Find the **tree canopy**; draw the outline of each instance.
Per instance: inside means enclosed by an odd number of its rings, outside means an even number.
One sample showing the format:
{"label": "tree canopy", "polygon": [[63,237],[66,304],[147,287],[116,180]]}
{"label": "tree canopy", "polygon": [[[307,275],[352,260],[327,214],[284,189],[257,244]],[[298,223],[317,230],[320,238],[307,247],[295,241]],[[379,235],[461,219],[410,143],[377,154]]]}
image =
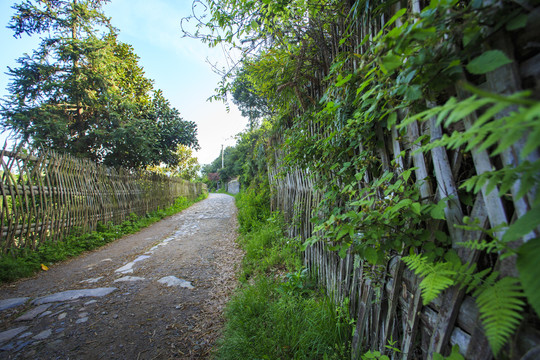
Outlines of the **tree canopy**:
{"label": "tree canopy", "polygon": [[116,30],[101,10],[105,0],[59,0],[46,2],[31,0],[26,0],[13,6],[15,12],[8,26],[17,38],[26,35],[41,35],[41,44],[30,54],[26,54],[17,60],[19,67],[8,69],[8,75],[12,78],[8,88],[10,96],[1,103],[2,129],[14,130],[21,139],[28,141],[34,146],[41,146],[115,166],[138,167],[160,163],[175,164],[179,158],[175,152],[179,144],[198,148],[195,123],[183,120],[178,110],[174,109],[160,91],[154,89],[152,81],[147,78],[132,47],[118,40]]}
{"label": "tree canopy", "polygon": [[178,159],[176,163],[171,165],[165,166],[158,166],[154,165],[147,168],[149,171],[175,177],[179,177],[183,179],[192,181],[198,177],[198,173],[201,167],[198,162],[197,158],[193,156],[193,150],[183,145],[179,145],[175,153]]}

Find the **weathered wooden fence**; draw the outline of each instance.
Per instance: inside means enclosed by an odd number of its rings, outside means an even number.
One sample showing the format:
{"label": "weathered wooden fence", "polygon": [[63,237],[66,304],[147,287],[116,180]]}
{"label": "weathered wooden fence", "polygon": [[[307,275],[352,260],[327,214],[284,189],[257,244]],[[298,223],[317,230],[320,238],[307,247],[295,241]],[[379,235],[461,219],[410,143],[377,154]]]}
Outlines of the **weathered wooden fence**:
{"label": "weathered wooden fence", "polygon": [[[370,349],[390,353],[385,347],[391,338],[402,352],[392,357],[404,359],[431,359],[436,352],[448,351],[451,345],[457,344],[466,359],[489,359],[493,357],[478,316],[478,311],[472,298],[457,287],[448,289],[436,300],[427,306],[422,305],[418,278],[408,270],[400,259],[402,254],[395,254],[386,266],[376,267],[358,259],[349,252],[345,258],[340,258],[337,253],[327,250],[327,244],[318,242],[304,252],[305,263],[318,277],[337,301],[349,298],[351,313],[357,320],[353,346],[358,358],[358,351]],[[395,128],[390,131],[382,129],[378,139],[383,144],[377,156],[385,168],[393,158],[397,161],[402,169],[415,168],[415,177],[419,184],[422,198],[438,200],[452,195],[445,212],[447,228],[453,244],[486,236],[482,232],[460,230],[455,227],[465,215],[478,220],[481,226],[492,228],[504,223],[511,223],[531,209],[531,204],[526,196],[516,201],[516,187],[511,189],[510,201],[503,202],[496,190],[488,194],[484,189],[479,193],[471,206],[466,206],[460,201],[457,184],[460,173],[466,167],[475,169],[478,175],[507,164],[519,164],[520,143],[516,144],[509,150],[496,157],[490,157],[486,151],[473,150],[469,153],[436,148],[429,153],[413,153],[418,147],[414,142],[422,135],[439,139],[444,130],[433,121],[424,123],[412,123],[407,129],[405,138],[399,137]],[[490,46],[502,50],[513,62],[487,74],[484,82],[476,85],[493,93],[508,94],[527,88],[538,89],[540,82],[540,53],[523,47],[538,36],[537,28],[540,23],[540,8],[532,11],[527,26],[512,42],[504,30],[498,32]],[[302,169],[284,169],[279,166],[281,154],[276,153],[276,164],[269,169],[270,184],[273,191],[272,209],[282,211],[290,225],[290,237],[298,236],[304,240],[313,235],[313,225],[310,220],[323,194],[314,190],[313,175]],[[522,324],[511,345],[513,357],[531,359],[539,354],[540,334],[534,320],[528,319]],[[358,42],[368,34],[376,34],[385,24],[384,16],[356,24]],[[516,267],[511,261],[491,258],[502,276],[516,276]],[[485,253],[461,248],[459,254],[463,262],[475,263]],[[463,119],[455,128],[468,129],[476,119],[474,113]],[[321,86],[311,85],[310,97],[320,99],[324,90]],[[422,2],[412,1],[407,7],[418,13]],[[338,55],[337,47],[330,47],[329,62]],[[314,123],[311,136],[316,136],[319,131]],[[434,228],[443,229],[445,224],[439,222]],[[321,80],[326,74],[314,73]],[[538,153],[534,152],[532,161],[538,159]],[[540,236],[532,233],[524,239]],[[401,7],[397,2],[394,11]],[[394,14],[386,14],[387,20]],[[406,155],[400,158],[402,150]]]}
{"label": "weathered wooden fence", "polygon": [[97,224],[111,222],[117,224],[129,218],[130,214],[143,215],[147,212],[170,206],[180,195],[194,200],[203,190],[205,185],[163,175],[139,171],[131,171],[98,165],[90,161],[48,151],[29,153],[19,150],[10,151],[3,149],[0,155],[1,166],[0,173],[0,244],[3,254],[13,248],[35,248],[40,242],[61,240],[75,228],[85,231],[95,230]]}

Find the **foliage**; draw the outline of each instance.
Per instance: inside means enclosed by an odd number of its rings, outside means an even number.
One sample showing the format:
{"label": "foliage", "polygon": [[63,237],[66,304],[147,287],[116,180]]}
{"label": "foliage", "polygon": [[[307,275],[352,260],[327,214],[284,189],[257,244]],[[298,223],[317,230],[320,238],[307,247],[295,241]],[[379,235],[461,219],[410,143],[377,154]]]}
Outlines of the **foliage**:
{"label": "foliage", "polygon": [[[475,94],[462,100],[452,97],[443,105],[429,109],[409,118],[401,127],[415,120],[427,121],[431,119],[437,119],[437,123],[449,127],[454,123],[470,115],[479,109],[483,109],[482,113],[466,131],[452,133],[423,146],[421,150],[427,152],[434,148],[441,146],[451,149],[464,147],[466,151],[476,151],[487,150],[492,157],[511,150],[519,140],[525,139],[524,144],[519,154],[520,163],[515,166],[506,166],[499,170],[488,171],[471,177],[462,183],[461,187],[470,192],[477,193],[483,190],[488,194],[495,189],[499,189],[498,197],[502,197],[514,187],[518,187],[514,196],[514,202],[537,191],[540,175],[540,159],[532,162],[527,157],[538,148],[537,136],[540,132],[540,104],[530,99],[527,93],[519,93],[508,96],[487,93],[468,85],[467,88]],[[522,318],[522,311],[525,304],[522,300],[523,292],[538,313],[539,303],[537,296],[538,284],[529,277],[536,272],[537,267],[522,250],[517,250],[520,279],[507,277],[487,285],[478,286],[475,291],[477,303],[485,330],[494,354],[498,354],[506,342],[517,328]],[[500,254],[503,258],[517,254],[511,245],[535,229],[540,225],[540,197],[536,196],[531,202],[532,208],[512,224],[500,224],[498,231],[502,230],[504,235],[491,241],[473,241],[462,245],[472,248]],[[430,271],[414,261],[407,264],[418,274],[425,277],[422,282],[424,303],[431,301],[445,288],[456,283],[452,277],[456,275],[455,269],[447,269],[447,263],[432,263]],[[537,238],[522,245],[523,248],[533,251]],[[490,233],[494,235],[494,229]]]}
{"label": "foliage", "polygon": [[[246,252],[242,268],[244,280],[249,273],[249,281],[244,282],[227,305],[225,330],[215,355],[215,359],[273,359],[284,358],[307,359],[319,358],[330,359],[341,359],[348,356],[352,332],[350,319],[346,307],[337,307],[325,296],[314,288],[305,271],[301,269],[301,260],[298,251],[288,251],[294,247],[299,248],[291,239],[286,239],[283,234],[283,223],[278,213],[270,215],[267,205],[257,195],[257,191],[239,193],[237,201],[241,231],[240,243]],[[284,271],[290,271],[283,282],[281,278]]]}
{"label": "foliage", "polygon": [[267,169],[267,151],[264,143],[268,135],[269,129],[269,122],[263,122],[260,126],[254,127],[236,135],[236,145],[233,147],[228,147],[224,149],[223,158],[224,165],[222,169],[222,156],[217,157],[213,162],[202,167],[202,173],[207,175],[210,179],[210,174],[218,173],[220,181],[227,182],[234,178],[239,177],[243,187],[247,187],[254,182],[258,183],[265,181]]}
{"label": "foliage", "polygon": [[240,70],[240,73],[235,76],[232,86],[232,91],[233,103],[237,105],[243,116],[249,118],[249,128],[252,129],[258,127],[260,118],[267,117],[271,114],[271,112],[264,97],[257,94],[251,81],[248,74],[244,71]]}
{"label": "foliage", "polygon": [[197,147],[196,124],[182,120],[177,110],[171,107],[160,91],[154,91],[151,81],[144,76],[144,72],[132,47],[118,41],[116,31],[101,10],[104,0],[91,1],[87,0],[78,1],[62,0],[51,2],[29,0],[13,6],[15,12],[8,27],[12,29],[16,37],[24,35],[42,35],[40,46],[30,55],[26,54],[17,60],[19,67],[8,70],[11,81],[8,88],[10,95],[3,103],[0,113],[2,117],[1,127],[5,130],[14,130],[20,138],[30,141],[34,146],[41,146],[87,158],[113,166],[136,167],[163,162],[170,165],[177,160],[173,150],[180,144]]}
{"label": "foliage", "polygon": [[540,284],[538,280],[540,277],[540,270],[537,263],[540,258],[540,238],[531,240],[519,248],[519,251],[517,261],[517,265],[520,276],[520,280],[523,286],[525,295],[530,304],[536,312],[537,315],[540,315]]}
{"label": "foliage", "polygon": [[35,252],[28,249],[15,250],[10,254],[0,255],[0,282],[10,282],[25,277],[29,277],[41,269],[41,264],[45,264],[49,265],[78,255],[86,251],[95,249],[120,238],[125,235],[134,233],[168,216],[172,215],[185,209],[194,203],[200,201],[208,196],[205,192],[192,202],[183,196],[176,199],[173,205],[165,209],[159,209],[149,213],[141,217],[131,214],[130,218],[118,225],[108,224],[99,224],[97,230],[90,233],[83,233],[79,230],[75,229],[71,235],[64,241],[58,242],[43,242]]}
{"label": "foliage", "polygon": [[434,262],[424,255],[412,254],[402,259],[415,274],[423,277],[420,287],[425,305],[433,300],[445,289],[454,284],[473,292],[486,335],[495,355],[499,352],[517,328],[523,318],[522,313],[525,303],[522,299],[523,293],[519,280],[512,277],[507,277],[497,280],[499,273],[494,272],[487,276],[491,269],[475,272],[476,268],[474,264],[462,264],[456,253],[448,252],[446,257],[448,261]]}
{"label": "foliage", "polygon": [[[390,256],[408,249],[421,254],[404,258],[411,268],[424,277],[421,283],[425,304],[451,285],[462,285],[476,297],[492,349],[496,356],[515,329],[525,305],[522,299],[524,293],[533,307],[538,308],[537,285],[528,274],[535,274],[532,258],[514,248],[540,224],[538,200],[530,194],[538,193],[540,166],[538,161],[539,105],[528,92],[509,95],[492,94],[468,84],[483,82],[484,76],[513,62],[508,56],[488,44],[502,27],[513,32],[525,26],[529,11],[511,2],[489,3],[485,2],[433,1],[420,12],[390,9],[394,2],[364,2],[312,1],[260,2],[224,0],[207,2],[208,16],[200,19],[196,35],[212,45],[225,44],[243,51],[241,76],[248,79],[250,91],[265,100],[265,105],[272,110],[266,143],[268,158],[275,162],[282,175],[299,168],[311,176],[322,199],[313,213],[314,235],[305,245],[321,242],[344,257],[349,251],[373,264],[384,264]],[[489,266],[479,268],[461,262],[449,248],[453,241],[447,234],[455,229],[436,230],[452,204],[470,208],[475,194],[484,190],[488,193],[496,188],[506,204],[524,198],[531,206],[530,211],[511,224],[495,224],[485,232],[490,238],[462,244],[474,249],[480,249],[501,260],[519,253],[520,280],[509,277],[499,279]],[[470,164],[458,176],[459,193],[450,198],[436,199],[422,190],[424,185],[433,185],[430,178],[421,179],[410,163],[415,154],[409,151],[394,152],[393,160],[388,158],[387,142],[391,138],[410,149],[419,148],[428,160],[432,150],[442,147]],[[446,131],[440,139],[423,136],[417,139],[407,139],[407,128],[418,122],[429,122],[433,130],[440,125]],[[470,151],[487,150],[497,169],[476,174]],[[215,98],[222,98],[233,89],[234,82],[225,77]],[[383,15],[386,20],[393,14],[378,33],[369,33]],[[513,163],[500,156],[509,152],[516,154]],[[522,247],[534,251],[536,242],[534,238]],[[464,218],[465,230],[479,230]],[[499,296],[501,288],[507,290],[508,296]],[[517,142],[524,146],[516,151]],[[470,120],[470,127],[461,125]]]}
{"label": "foliage", "polygon": [[329,299],[321,295],[307,297],[289,296],[280,294],[276,292],[277,283],[266,278],[260,278],[252,285],[248,285],[232,298],[227,307],[226,316],[227,321],[224,333],[224,337],[221,341],[215,359],[277,359],[281,358],[308,359],[318,358],[333,359],[342,359],[348,357],[347,343],[350,339],[351,331],[348,319],[339,317],[349,313],[345,311],[338,311]]}
{"label": "foliage", "polygon": [[176,157],[178,159],[176,163],[168,166],[156,166],[156,165],[147,167],[148,171],[156,173],[165,174],[169,176],[176,177],[191,181],[196,179],[198,175],[198,171],[200,170],[200,166],[196,157],[193,157],[193,150],[183,145],[178,145],[177,149],[175,152]]}
{"label": "foliage", "polygon": [[[238,214],[238,219],[240,226],[239,228],[240,232],[246,234],[255,230],[267,219],[270,218],[271,214],[269,209],[270,205],[270,196],[268,187],[263,184],[258,185],[253,185],[247,189],[238,194],[236,198],[236,202],[239,209]],[[272,224],[278,224],[275,220]]]}
{"label": "foliage", "polygon": [[465,360],[463,356],[459,353],[459,347],[458,345],[454,345],[452,348],[451,354],[447,357],[445,357],[440,354],[434,354],[433,360]]}

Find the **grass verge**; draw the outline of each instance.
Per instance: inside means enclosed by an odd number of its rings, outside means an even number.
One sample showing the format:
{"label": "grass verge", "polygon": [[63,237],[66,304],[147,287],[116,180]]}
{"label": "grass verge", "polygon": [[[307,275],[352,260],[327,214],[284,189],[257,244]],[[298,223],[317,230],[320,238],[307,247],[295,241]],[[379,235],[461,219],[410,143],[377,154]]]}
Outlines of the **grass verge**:
{"label": "grass verge", "polygon": [[352,323],[345,307],[334,305],[302,266],[299,240],[287,238],[284,234],[284,227],[280,215],[268,211],[268,194],[258,189],[241,193],[237,197],[238,214],[241,235],[239,241],[245,252],[240,277],[241,285],[228,304],[225,315],[226,323],[223,336],[214,355],[215,359],[340,359],[350,357],[350,346],[352,331]]}
{"label": "grass verge", "polygon": [[86,251],[95,249],[126,235],[134,233],[166,217],[182,211],[197,202],[207,197],[208,193],[204,193],[196,199],[191,201],[184,197],[178,197],[173,205],[165,209],[159,209],[143,216],[131,215],[129,219],[118,225],[106,224],[98,224],[97,230],[90,233],[84,233],[76,229],[64,240],[59,242],[46,242],[40,245],[36,250],[24,249],[15,249],[9,254],[0,255],[0,282],[10,282],[20,278],[31,276],[41,269],[42,264],[49,265],[78,255]]}

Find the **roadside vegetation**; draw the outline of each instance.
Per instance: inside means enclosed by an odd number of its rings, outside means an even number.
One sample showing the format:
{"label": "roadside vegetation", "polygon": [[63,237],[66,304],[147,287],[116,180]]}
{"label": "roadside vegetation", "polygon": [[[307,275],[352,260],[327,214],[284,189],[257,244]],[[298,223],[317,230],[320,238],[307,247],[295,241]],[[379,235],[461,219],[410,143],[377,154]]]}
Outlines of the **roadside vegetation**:
{"label": "roadside vegetation", "polygon": [[78,255],[84,252],[98,248],[126,235],[135,233],[144,228],[166,217],[177,213],[204,199],[209,195],[205,192],[193,201],[183,197],[179,197],[172,206],[154,211],[142,216],[131,214],[130,218],[117,225],[109,224],[100,224],[96,230],[86,234],[80,230],[75,229],[66,240],[58,242],[44,242],[35,251],[30,249],[15,249],[9,254],[0,254],[0,282],[10,282],[22,278],[31,276],[41,270],[46,270],[50,265]]}
{"label": "roadside vegetation", "polygon": [[239,211],[240,235],[239,242],[245,252],[240,275],[240,286],[229,302],[226,311],[226,324],[223,336],[215,353],[215,359],[341,359],[350,357],[350,344],[352,336],[352,322],[345,307],[335,305],[302,265],[299,239],[290,239],[284,234],[285,225],[279,212],[270,212],[268,185],[253,186],[236,196],[236,200]]}

